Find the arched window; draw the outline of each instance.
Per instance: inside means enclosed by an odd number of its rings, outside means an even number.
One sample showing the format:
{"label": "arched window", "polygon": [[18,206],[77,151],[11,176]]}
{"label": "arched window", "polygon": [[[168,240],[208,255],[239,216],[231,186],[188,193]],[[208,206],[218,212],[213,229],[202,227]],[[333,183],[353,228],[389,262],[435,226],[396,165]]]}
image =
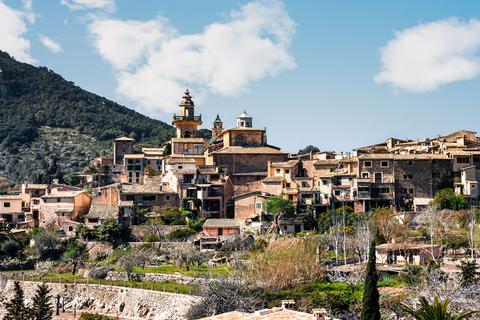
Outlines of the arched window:
{"label": "arched window", "polygon": [[184,134],[184,138],[190,138],[191,137],[191,133],[189,131],[185,131]]}

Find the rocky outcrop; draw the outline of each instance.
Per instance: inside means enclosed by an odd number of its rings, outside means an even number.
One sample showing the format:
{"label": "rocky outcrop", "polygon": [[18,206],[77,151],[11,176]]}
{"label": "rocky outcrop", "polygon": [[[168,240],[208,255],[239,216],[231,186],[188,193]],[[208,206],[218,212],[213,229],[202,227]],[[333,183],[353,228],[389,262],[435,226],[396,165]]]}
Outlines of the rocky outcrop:
{"label": "rocky outcrop", "polygon": [[[116,315],[123,317],[131,317],[158,320],[184,320],[186,312],[192,303],[198,301],[199,297],[188,295],[120,287],[99,285],[71,284],[61,284],[50,283],[46,284],[51,288],[51,296],[55,296],[59,295],[66,300],[65,309],[72,311],[76,307],[77,312],[87,312],[103,314]],[[35,282],[20,282],[25,294],[25,300],[27,305],[32,304],[32,298],[39,283]],[[1,297],[2,302],[10,300],[13,296],[13,281],[9,280]]]}

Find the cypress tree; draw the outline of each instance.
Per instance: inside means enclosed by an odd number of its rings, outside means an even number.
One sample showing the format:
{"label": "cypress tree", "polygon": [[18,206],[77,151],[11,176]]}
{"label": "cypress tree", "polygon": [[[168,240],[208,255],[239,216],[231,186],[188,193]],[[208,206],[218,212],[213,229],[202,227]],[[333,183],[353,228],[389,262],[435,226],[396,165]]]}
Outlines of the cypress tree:
{"label": "cypress tree", "polygon": [[380,314],[379,297],[379,293],[377,287],[377,276],[375,252],[375,243],[374,239],[371,243],[369,253],[369,259],[367,265],[366,272],[366,276],[364,286],[364,290],[362,302],[361,320],[380,320],[381,318]]}
{"label": "cypress tree", "polygon": [[18,281],[14,281],[14,298],[8,302],[7,301],[4,305],[7,312],[3,319],[6,320],[28,320],[28,311],[25,307],[24,302],[24,293]]}
{"label": "cypress tree", "polygon": [[33,299],[33,306],[31,310],[31,319],[36,320],[52,320],[53,309],[50,303],[51,296],[49,294],[50,290],[46,284],[42,284],[38,286]]}

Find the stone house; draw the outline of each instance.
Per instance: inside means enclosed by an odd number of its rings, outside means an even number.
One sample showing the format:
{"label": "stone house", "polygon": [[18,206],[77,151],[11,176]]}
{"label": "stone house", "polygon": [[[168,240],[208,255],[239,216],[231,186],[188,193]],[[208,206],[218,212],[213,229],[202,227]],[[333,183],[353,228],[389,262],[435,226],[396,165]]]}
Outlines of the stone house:
{"label": "stone house", "polygon": [[23,210],[25,206],[25,202],[21,195],[0,195],[0,223],[7,224],[12,226],[16,226],[18,222],[22,222],[25,221],[25,214]]}
{"label": "stone house", "polygon": [[85,224],[88,228],[92,228],[101,224],[107,219],[114,219],[126,226],[131,226],[131,215],[120,214],[120,207],[117,205],[92,205],[89,212],[85,217]]}
{"label": "stone house", "polygon": [[206,236],[214,236],[231,235],[240,234],[241,222],[235,219],[207,219],[203,226],[203,231]]}
{"label": "stone house", "polygon": [[131,203],[135,207],[145,208],[153,212],[156,208],[161,208],[166,206],[175,207],[179,207],[179,201],[177,193],[170,187],[165,185],[152,184],[146,185],[130,185],[122,184],[120,191],[120,204],[127,206]]}
{"label": "stone house", "polygon": [[406,265],[404,264],[422,265],[426,264],[431,257],[437,259],[440,255],[440,245],[433,245],[433,249],[430,244],[396,243],[392,244],[384,244],[376,246],[376,262],[383,264],[399,264]]}
{"label": "stone house", "polygon": [[92,196],[84,191],[53,191],[50,193],[42,196],[39,208],[39,214],[40,226],[46,227],[61,220],[66,220],[79,221],[80,217],[87,214],[90,208]]}

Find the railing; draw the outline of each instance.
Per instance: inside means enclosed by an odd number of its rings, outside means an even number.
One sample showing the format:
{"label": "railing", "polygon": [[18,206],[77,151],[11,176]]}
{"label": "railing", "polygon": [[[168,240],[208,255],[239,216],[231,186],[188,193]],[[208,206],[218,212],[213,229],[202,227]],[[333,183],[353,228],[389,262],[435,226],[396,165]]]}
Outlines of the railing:
{"label": "railing", "polygon": [[173,118],[174,121],[201,121],[201,115],[199,116],[178,116],[174,115]]}

